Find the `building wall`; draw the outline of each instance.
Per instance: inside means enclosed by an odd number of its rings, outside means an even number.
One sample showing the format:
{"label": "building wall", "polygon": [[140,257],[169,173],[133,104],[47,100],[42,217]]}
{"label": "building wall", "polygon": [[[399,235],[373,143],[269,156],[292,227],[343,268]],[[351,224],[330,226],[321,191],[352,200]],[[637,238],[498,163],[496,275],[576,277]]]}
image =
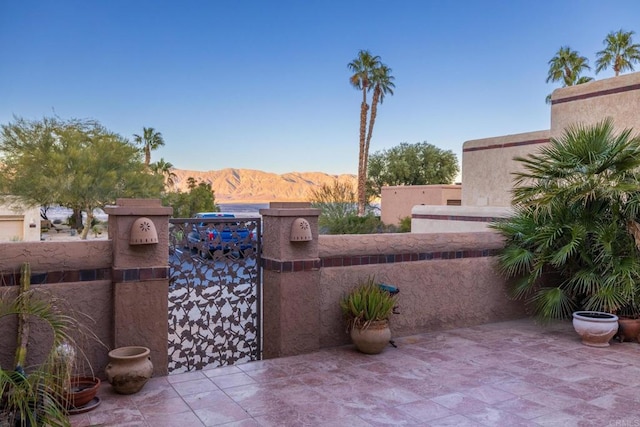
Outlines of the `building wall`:
{"label": "building wall", "polygon": [[512,173],[518,170],[517,163],[512,159],[517,156],[525,156],[536,151],[542,146],[548,143],[550,134],[548,130],[539,131],[489,138],[468,141],[463,144],[462,175],[462,206],[509,206],[511,199],[511,190],[514,177]]}
{"label": "building wall", "polygon": [[463,188],[462,193],[462,206],[510,206],[510,192],[513,186],[513,178],[512,173],[518,170],[518,163],[512,159],[516,156],[524,156],[538,150],[547,143],[550,137],[559,137],[567,126],[578,123],[593,124],[611,116],[617,129],[634,128],[636,133],[640,133],[640,72],[637,72],[565,88],[556,89],[552,94],[552,103],[550,113],[550,130],[533,132],[467,141],[463,144],[462,171]]}
{"label": "building wall", "polygon": [[17,202],[8,200],[4,203],[0,204],[0,242],[40,241],[40,212],[39,207],[26,207]]}
{"label": "building wall", "polygon": [[490,231],[488,227],[489,223],[510,216],[512,212],[511,208],[507,207],[477,206],[414,206],[412,212],[411,233],[444,233],[467,232],[475,232]]}
{"label": "building wall", "polygon": [[416,205],[447,205],[448,201],[461,201],[461,185],[419,185],[417,186],[392,186],[382,187],[381,196],[381,219],[383,223],[390,224],[399,225],[401,220],[406,217],[410,217],[412,207]]}

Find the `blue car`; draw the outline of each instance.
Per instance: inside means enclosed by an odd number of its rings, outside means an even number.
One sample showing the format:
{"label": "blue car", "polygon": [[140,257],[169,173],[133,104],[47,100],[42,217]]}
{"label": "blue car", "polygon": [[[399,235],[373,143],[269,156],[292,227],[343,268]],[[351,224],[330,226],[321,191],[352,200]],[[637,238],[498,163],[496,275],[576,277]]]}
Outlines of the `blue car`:
{"label": "blue car", "polygon": [[[201,256],[210,256],[214,251],[233,252],[243,256],[247,250],[254,249],[257,238],[256,231],[247,229],[244,223],[240,221],[238,222],[231,221],[227,222],[203,222],[193,224],[192,229],[187,237],[190,250],[198,250]],[[194,218],[210,219],[219,218],[236,218],[233,214],[227,213],[211,212],[209,213],[197,213]]]}

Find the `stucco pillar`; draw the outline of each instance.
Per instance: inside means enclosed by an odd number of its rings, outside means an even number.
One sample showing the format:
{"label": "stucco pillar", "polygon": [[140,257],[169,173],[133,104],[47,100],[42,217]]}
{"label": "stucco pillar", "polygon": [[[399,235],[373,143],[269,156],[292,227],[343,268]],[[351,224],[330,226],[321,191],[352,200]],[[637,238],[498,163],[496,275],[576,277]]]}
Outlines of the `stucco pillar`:
{"label": "stucco pillar", "polygon": [[[133,345],[149,347],[151,351],[151,359],[154,366],[154,376],[167,375],[168,368],[168,220],[173,208],[162,206],[159,199],[117,199],[116,206],[105,207],[105,211],[109,216],[109,237],[113,246],[113,265],[112,270],[114,313],[113,335],[114,339],[114,348]],[[151,220],[158,234],[158,243],[130,245],[130,240],[132,224],[140,217],[145,217]]]}
{"label": "stucco pillar", "polygon": [[[318,248],[318,217],[321,210],[302,207],[309,204],[296,204],[272,203],[269,209],[260,210],[263,220],[263,243],[262,254],[263,276],[263,358],[272,358],[299,354],[318,350],[320,346],[320,293],[319,288],[320,278]],[[292,224],[298,217],[306,220],[310,225],[312,241],[290,241]]]}

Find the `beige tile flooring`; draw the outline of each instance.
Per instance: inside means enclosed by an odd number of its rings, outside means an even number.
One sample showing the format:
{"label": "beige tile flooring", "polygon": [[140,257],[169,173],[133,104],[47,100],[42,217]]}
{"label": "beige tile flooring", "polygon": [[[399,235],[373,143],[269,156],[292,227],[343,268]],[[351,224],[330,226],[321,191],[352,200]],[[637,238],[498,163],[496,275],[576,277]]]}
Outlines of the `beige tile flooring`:
{"label": "beige tile flooring", "polygon": [[582,346],[569,321],[545,327],[535,324],[530,318],[405,337],[396,340],[397,348],[389,346],[382,354],[373,356],[357,353],[351,345],[299,356],[267,360],[151,379],[139,393],[127,396],[115,394],[107,383],[98,392],[102,403],[93,411],[71,417],[72,426],[255,426],[600,426],[624,427],[640,426],[640,343],[613,341],[608,349]]}

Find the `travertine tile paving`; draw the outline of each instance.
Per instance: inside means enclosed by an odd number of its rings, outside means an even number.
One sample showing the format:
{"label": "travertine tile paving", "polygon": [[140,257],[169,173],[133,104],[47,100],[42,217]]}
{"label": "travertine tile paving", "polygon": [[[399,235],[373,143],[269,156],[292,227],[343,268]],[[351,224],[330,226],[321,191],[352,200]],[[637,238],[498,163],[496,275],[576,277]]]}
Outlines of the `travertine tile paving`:
{"label": "travertine tile paving", "polygon": [[306,355],[270,360],[151,379],[140,393],[129,396],[116,395],[106,382],[98,393],[103,403],[93,411],[71,417],[72,426],[236,426],[568,426],[600,426],[623,427],[640,426],[640,343],[613,343],[608,349],[582,346],[569,321],[547,326],[536,325],[531,319],[513,321],[418,335],[396,339],[397,348],[389,347],[380,355],[371,356],[357,353],[352,346],[329,349]]}

